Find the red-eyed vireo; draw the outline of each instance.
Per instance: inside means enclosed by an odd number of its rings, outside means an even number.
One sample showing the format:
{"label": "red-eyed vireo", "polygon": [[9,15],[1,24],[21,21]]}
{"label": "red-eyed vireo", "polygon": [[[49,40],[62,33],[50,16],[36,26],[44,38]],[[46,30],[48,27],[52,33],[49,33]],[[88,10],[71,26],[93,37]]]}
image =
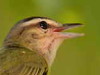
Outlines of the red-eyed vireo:
{"label": "red-eyed vireo", "polygon": [[64,32],[60,32],[66,29],[66,30],[82,25],[79,23],[74,23],[62,24],[55,21],[49,18],[43,17],[31,17],[20,21],[13,27],[4,41],[3,47],[0,50],[0,75],[47,75],[49,70],[56,55],[56,53],[57,49],[64,39],[73,38],[81,36],[83,36],[83,34],[78,33]]}

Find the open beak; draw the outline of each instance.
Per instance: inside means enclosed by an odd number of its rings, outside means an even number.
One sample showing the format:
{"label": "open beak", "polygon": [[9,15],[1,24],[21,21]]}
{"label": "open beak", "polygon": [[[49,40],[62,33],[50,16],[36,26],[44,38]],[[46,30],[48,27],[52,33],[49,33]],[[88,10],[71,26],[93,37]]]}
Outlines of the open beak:
{"label": "open beak", "polygon": [[64,24],[60,27],[55,28],[54,31],[55,32],[59,32],[59,37],[66,38],[72,38],[81,36],[85,36],[84,35],[83,33],[75,33],[69,32],[61,33],[61,31],[66,30],[67,30],[78,27],[83,26],[81,23],[67,23],[69,24]]}

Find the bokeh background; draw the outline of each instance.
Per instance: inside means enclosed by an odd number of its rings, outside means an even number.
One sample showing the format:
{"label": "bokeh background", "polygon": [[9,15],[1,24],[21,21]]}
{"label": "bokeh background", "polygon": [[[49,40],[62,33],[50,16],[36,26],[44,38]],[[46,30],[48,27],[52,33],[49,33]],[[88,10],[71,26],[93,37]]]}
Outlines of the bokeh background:
{"label": "bokeh background", "polygon": [[2,43],[8,32],[13,25],[18,21],[24,18],[32,16],[43,16],[52,18],[62,23],[73,23],[80,22],[84,24],[86,26],[69,30],[72,32],[81,32],[85,33],[85,36],[83,37],[72,39],[65,40],[63,44],[60,47],[58,51],[57,56],[51,70],[51,75],[100,75],[100,39],[99,41],[100,35],[100,1],[98,0],[0,0],[0,46],[2,46]]}

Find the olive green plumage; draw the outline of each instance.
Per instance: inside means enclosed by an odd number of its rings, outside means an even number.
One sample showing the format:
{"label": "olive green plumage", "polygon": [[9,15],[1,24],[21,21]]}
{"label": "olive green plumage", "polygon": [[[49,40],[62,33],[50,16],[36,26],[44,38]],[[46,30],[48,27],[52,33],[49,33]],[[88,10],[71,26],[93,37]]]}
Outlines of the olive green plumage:
{"label": "olive green plumage", "polygon": [[18,48],[14,47],[16,48],[12,47],[14,48],[4,48],[0,49],[0,75],[47,75],[42,73],[47,73],[48,69],[47,64],[43,57],[35,52],[33,51],[31,51],[25,48]]}

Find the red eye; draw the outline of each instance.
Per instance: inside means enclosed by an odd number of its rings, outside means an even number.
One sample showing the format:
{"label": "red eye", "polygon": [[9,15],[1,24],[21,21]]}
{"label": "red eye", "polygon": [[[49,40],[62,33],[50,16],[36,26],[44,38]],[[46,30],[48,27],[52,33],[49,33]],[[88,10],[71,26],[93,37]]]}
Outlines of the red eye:
{"label": "red eye", "polygon": [[48,25],[45,21],[41,21],[40,23],[40,27],[43,29],[48,29]]}

